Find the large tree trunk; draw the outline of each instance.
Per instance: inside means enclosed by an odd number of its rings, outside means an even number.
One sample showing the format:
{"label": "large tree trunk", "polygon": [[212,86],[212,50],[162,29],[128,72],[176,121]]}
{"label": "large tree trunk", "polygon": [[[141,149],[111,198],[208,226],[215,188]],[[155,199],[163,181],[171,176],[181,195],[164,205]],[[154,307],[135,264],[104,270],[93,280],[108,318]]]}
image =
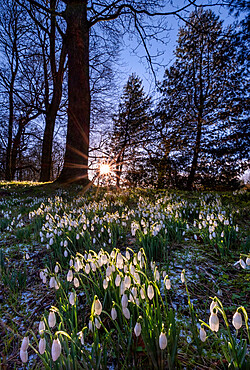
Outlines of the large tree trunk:
{"label": "large tree trunk", "polygon": [[200,151],[201,136],[202,122],[201,116],[198,117],[197,129],[196,140],[195,145],[193,158],[190,172],[188,177],[187,184],[187,189],[190,190],[194,187],[193,186],[196,170],[197,168],[198,158]]}
{"label": "large tree trunk", "polygon": [[[44,52],[44,73],[46,81],[45,82],[46,86],[45,91],[46,121],[44,134],[43,139],[42,152],[41,165],[40,182],[46,182],[50,181],[52,166],[52,155],[53,137],[56,118],[58,110],[60,105],[62,94],[62,87],[64,72],[64,66],[66,57],[66,53],[65,42],[63,42],[58,70],[57,72],[56,67],[55,43],[56,35],[56,20],[54,15],[51,15],[50,45],[50,62],[53,79],[53,94],[50,104],[49,101],[49,90],[47,69],[45,51]],[[55,0],[50,0],[50,8],[55,11],[56,2]]]}
{"label": "large tree trunk", "polygon": [[63,169],[57,181],[60,183],[68,183],[72,182],[84,184],[88,183],[88,159],[89,139],[90,117],[90,98],[89,75],[89,26],[87,18],[87,0],[69,0],[67,6],[65,13],[65,18],[67,23],[66,40],[66,46],[68,57],[68,124],[66,144],[66,149]]}

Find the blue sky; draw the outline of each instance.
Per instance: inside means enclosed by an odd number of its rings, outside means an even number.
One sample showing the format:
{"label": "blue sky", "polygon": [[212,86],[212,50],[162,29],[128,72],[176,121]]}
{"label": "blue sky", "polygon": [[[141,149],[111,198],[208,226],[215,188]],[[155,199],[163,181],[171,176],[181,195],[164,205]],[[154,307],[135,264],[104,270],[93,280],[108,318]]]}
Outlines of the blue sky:
{"label": "blue sky", "polygon": [[[133,53],[133,48],[135,47],[136,43],[134,39],[130,40],[128,37],[125,41],[126,48],[121,53],[120,62],[122,63],[121,72],[121,87],[124,86],[127,80],[128,76],[134,72],[143,80],[144,88],[146,92],[152,93],[154,88],[154,81],[152,72],[150,72],[144,57],[141,61],[141,57],[146,56],[142,47],[137,51],[138,56]],[[168,16],[168,29],[169,40],[166,46],[153,42],[151,49],[152,55],[158,47],[165,51],[164,56],[159,58],[159,62],[163,64],[163,66],[158,68],[157,75],[157,80],[162,81],[165,68],[173,63],[174,59],[174,51],[177,44],[177,38],[179,27],[183,26],[183,22],[178,19],[174,16]],[[223,20],[224,27],[236,21],[235,17],[229,14],[229,9],[218,6],[214,6],[210,8]],[[180,7],[186,2],[182,0],[174,0],[173,3]],[[171,5],[167,5],[166,10],[173,9]],[[199,1],[200,4],[208,4],[208,2],[204,1]]]}

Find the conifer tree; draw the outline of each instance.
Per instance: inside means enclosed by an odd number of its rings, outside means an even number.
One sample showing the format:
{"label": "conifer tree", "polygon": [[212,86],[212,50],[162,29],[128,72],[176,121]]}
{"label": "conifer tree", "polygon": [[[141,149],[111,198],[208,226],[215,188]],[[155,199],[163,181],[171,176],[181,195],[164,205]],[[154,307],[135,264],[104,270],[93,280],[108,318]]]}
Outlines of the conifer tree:
{"label": "conifer tree", "polygon": [[144,146],[149,141],[147,140],[150,128],[151,117],[151,98],[145,94],[141,81],[137,75],[133,74],[129,77],[124,89],[119,106],[117,115],[114,116],[113,121],[113,132],[111,145],[114,157],[115,157],[116,177],[116,184],[118,188],[120,184],[120,180],[124,166],[127,172],[129,170],[135,173],[140,168],[139,163],[142,159],[142,155]]}
{"label": "conifer tree", "polygon": [[[241,169],[243,162],[240,140],[241,124],[247,117],[247,80],[244,76],[245,72],[244,65],[240,64],[238,57],[238,49],[234,41],[234,27],[223,28],[222,23],[216,15],[210,10],[205,11],[201,8],[190,15],[189,22],[179,30],[178,44],[175,52],[176,60],[174,64],[166,70],[162,87],[162,98],[158,108],[161,123],[171,144],[171,152],[179,164],[179,170],[188,173],[186,188],[192,188],[197,172],[201,175],[219,178],[226,167],[235,169],[231,177],[236,176]],[[245,140],[249,134],[249,130],[243,134]]]}

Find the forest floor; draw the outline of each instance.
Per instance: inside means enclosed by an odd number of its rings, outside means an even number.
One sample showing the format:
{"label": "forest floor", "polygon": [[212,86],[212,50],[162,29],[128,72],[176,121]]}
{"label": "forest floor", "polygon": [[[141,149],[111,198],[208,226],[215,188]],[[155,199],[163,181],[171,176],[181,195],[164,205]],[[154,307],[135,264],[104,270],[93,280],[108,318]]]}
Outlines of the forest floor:
{"label": "forest floor", "polygon": [[[245,263],[250,253],[250,193],[248,189],[242,189],[235,192],[188,192],[140,189],[119,191],[93,188],[84,193],[79,186],[57,189],[49,184],[45,185],[28,183],[2,182],[0,188],[0,369],[81,368],[165,368],[197,369],[223,369],[242,360],[241,368],[248,368],[250,344],[247,340],[247,326],[243,323],[242,330],[235,332],[232,322],[233,315],[238,307],[243,306],[249,317],[250,313],[250,266]],[[61,289],[65,290],[67,296],[70,291],[62,271],[67,270],[70,259],[74,259],[78,251],[83,254],[92,250],[96,253],[103,247],[111,261],[112,250],[118,247],[124,257],[126,251],[137,253],[143,247],[148,261],[147,271],[152,271],[151,279],[164,297],[163,305],[167,303],[175,313],[176,337],[176,350],[171,361],[169,357],[150,353],[143,332],[139,345],[131,333],[138,318],[130,318],[131,341],[126,342],[128,353],[122,360],[123,366],[116,357],[117,350],[109,345],[100,344],[99,349],[102,353],[99,360],[93,344],[97,339],[85,330],[85,348],[95,360],[81,367],[84,356],[80,350],[75,356],[79,360],[75,363],[65,346],[59,360],[53,362],[47,345],[46,353],[40,356],[32,348],[37,346],[38,326],[42,317],[47,317],[51,306],[60,307],[62,296]],[[222,334],[214,338],[214,333],[204,325],[209,339],[204,343],[197,344],[201,320],[209,321],[211,297],[218,297],[229,322],[228,328],[219,309]],[[92,308],[87,298],[88,293],[82,288],[83,276],[79,287],[74,286],[82,306],[76,309],[77,315],[83,306],[86,312]],[[21,341],[28,331],[30,338],[29,358],[27,364],[23,365],[20,356]],[[239,352],[237,361],[225,346],[228,329]],[[59,290],[50,287],[51,276],[57,277],[56,263],[60,269],[61,286]],[[166,273],[171,281],[171,291],[163,292]],[[168,347],[172,342],[167,313],[165,325],[168,330]],[[48,269],[48,278],[45,284],[41,280],[41,270]],[[81,320],[84,326],[89,319],[90,315],[86,313]],[[185,284],[181,283],[180,275],[185,269]],[[48,334],[48,342],[53,340],[54,332]],[[76,330],[71,329],[67,334],[73,337]],[[103,307],[106,292],[102,289]],[[99,340],[104,340],[105,333],[101,333]],[[108,307],[106,302],[106,311],[111,310],[112,306]],[[155,276],[159,270],[160,280]],[[240,354],[240,346],[245,350]],[[104,363],[105,349],[107,357]]]}

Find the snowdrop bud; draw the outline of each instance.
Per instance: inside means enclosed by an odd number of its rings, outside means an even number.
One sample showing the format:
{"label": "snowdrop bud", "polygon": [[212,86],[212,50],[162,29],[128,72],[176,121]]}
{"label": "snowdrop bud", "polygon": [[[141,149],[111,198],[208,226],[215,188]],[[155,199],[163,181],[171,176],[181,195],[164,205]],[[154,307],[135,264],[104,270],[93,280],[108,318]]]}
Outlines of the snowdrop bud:
{"label": "snowdrop bud", "polygon": [[211,313],[209,320],[209,325],[212,331],[218,332],[219,328],[219,320],[217,314],[213,312],[214,313]]}
{"label": "snowdrop bud", "polygon": [[183,270],[181,274],[181,282],[184,283],[185,283],[185,270]]}
{"label": "snowdrop bud", "polygon": [[21,348],[22,351],[27,351],[29,344],[29,337],[27,336],[25,336],[22,341]]}
{"label": "snowdrop bud", "polygon": [[44,354],[46,349],[46,342],[45,338],[41,338],[39,342],[39,352],[40,354]]}
{"label": "snowdrop bud", "polygon": [[64,257],[67,257],[68,255],[68,251],[66,249],[64,252]]}
{"label": "snowdrop bud", "polygon": [[27,363],[28,359],[28,354],[27,350],[25,351],[24,352],[21,348],[20,352],[20,356],[21,360],[23,363]]}
{"label": "snowdrop bud", "polygon": [[49,313],[48,320],[49,327],[53,328],[54,327],[56,323],[56,319],[55,312],[52,311]]}
{"label": "snowdrop bud", "polygon": [[100,315],[102,311],[102,305],[100,301],[97,297],[96,295],[94,305],[94,314],[100,316]]}
{"label": "snowdrop bud", "polygon": [[160,336],[159,337],[159,346],[161,350],[164,350],[167,346],[167,338],[165,334],[166,333],[161,332]]}
{"label": "snowdrop bud", "polygon": [[169,278],[168,277],[165,281],[165,285],[167,290],[170,290],[171,288],[171,283]]}
{"label": "snowdrop bud", "polygon": [[113,307],[111,310],[111,314],[112,320],[116,320],[117,316],[117,312],[115,308]]}
{"label": "snowdrop bud", "polygon": [[74,285],[76,288],[79,287],[79,282],[78,278],[75,277],[73,281]]}
{"label": "snowdrop bud", "polygon": [[76,236],[76,240],[79,240],[80,237],[78,233]]}
{"label": "snowdrop bud", "polygon": [[241,328],[242,324],[242,319],[241,315],[237,310],[233,316],[233,320],[232,321],[233,325],[237,330]]}
{"label": "snowdrop bud", "polygon": [[206,333],[203,327],[201,325],[200,332],[200,338],[202,342],[205,342],[206,340]]}
{"label": "snowdrop bud", "polygon": [[126,294],[123,294],[121,301],[122,307],[125,308],[128,306],[128,298]]}
{"label": "snowdrop bud", "polygon": [[52,345],[52,347],[51,352],[53,361],[56,361],[59,357],[61,353],[61,344],[59,340],[60,339],[54,339]]}
{"label": "snowdrop bud", "polygon": [[106,290],[108,287],[108,281],[109,280],[105,279],[103,281],[103,288]]}
{"label": "snowdrop bud", "polygon": [[121,280],[121,278],[119,274],[116,276],[115,283],[115,284],[117,287],[120,286]]}
{"label": "snowdrop bud", "polygon": [[73,280],[73,271],[70,269],[67,274],[67,281],[70,282]]}
{"label": "snowdrop bud", "polygon": [[69,303],[72,305],[74,305],[76,300],[76,296],[75,292],[71,292],[69,298]]}
{"label": "snowdrop bud", "polygon": [[247,257],[246,261],[246,265],[249,266],[250,264],[250,257]]}
{"label": "snowdrop bud", "polygon": [[140,336],[141,332],[141,324],[137,322],[134,328],[134,332],[136,336],[136,337]]}
{"label": "snowdrop bud", "polygon": [[147,289],[147,294],[149,299],[152,300],[154,296],[154,290],[152,285],[149,285]]}
{"label": "snowdrop bud", "polygon": [[123,308],[122,311],[125,317],[125,318],[129,320],[130,318],[130,312],[128,308],[126,307],[127,308]]}
{"label": "snowdrop bud", "polygon": [[39,324],[39,326],[38,330],[41,335],[45,329],[45,324],[43,320],[41,320]]}

